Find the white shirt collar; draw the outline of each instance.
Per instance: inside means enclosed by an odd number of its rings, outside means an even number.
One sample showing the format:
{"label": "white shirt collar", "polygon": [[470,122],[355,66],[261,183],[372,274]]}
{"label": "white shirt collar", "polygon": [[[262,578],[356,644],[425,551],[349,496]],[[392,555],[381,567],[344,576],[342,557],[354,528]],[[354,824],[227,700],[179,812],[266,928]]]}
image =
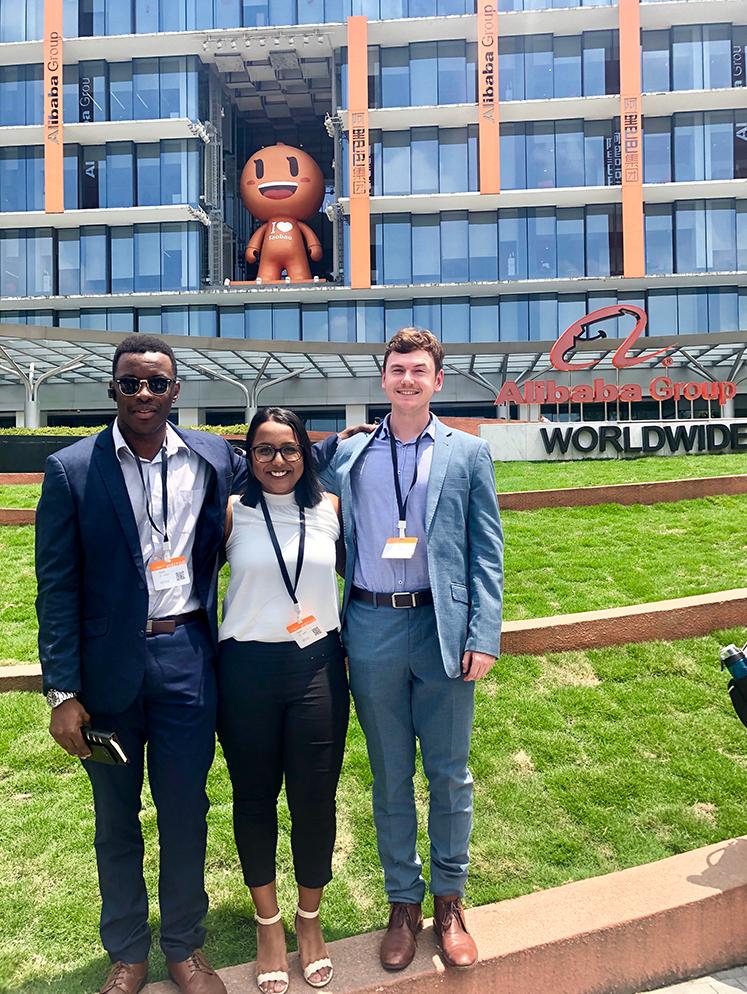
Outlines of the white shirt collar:
{"label": "white shirt collar", "polygon": [[[167,421],[165,440],[165,446],[167,458],[173,456],[177,451],[181,450],[189,452],[189,448],[183,440]],[[119,428],[117,419],[114,420],[112,428],[112,434],[116,455],[121,464],[123,455],[134,458],[134,454],[127,444]],[[160,461],[160,452],[159,452],[154,461]]]}

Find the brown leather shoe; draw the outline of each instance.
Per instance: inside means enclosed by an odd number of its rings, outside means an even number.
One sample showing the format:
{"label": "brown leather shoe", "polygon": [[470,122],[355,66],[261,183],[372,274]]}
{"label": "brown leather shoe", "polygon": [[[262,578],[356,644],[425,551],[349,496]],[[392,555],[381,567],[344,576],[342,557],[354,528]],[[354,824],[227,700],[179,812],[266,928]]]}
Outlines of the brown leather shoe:
{"label": "brown leather shoe", "polygon": [[387,930],[380,947],[380,958],[382,966],[387,970],[394,971],[403,969],[411,963],[415,955],[416,949],[416,935],[422,929],[423,921],[420,904],[412,904],[396,902],[391,904],[389,920]]}
{"label": "brown leather shoe", "polygon": [[179,962],[168,961],[168,972],[171,979],[177,986],[182,994],[227,994],[225,986],[220,978],[210,966],[201,950],[196,950],[186,960]]}
{"label": "brown leather shoe", "polygon": [[144,986],[147,978],[148,968],[147,961],[129,964],[122,961],[116,961],[112,966],[108,975],[99,991],[99,994],[137,994]]}
{"label": "brown leather shoe", "polygon": [[478,958],[478,952],[475,942],[468,932],[464,916],[464,910],[459,895],[451,896],[434,896],[434,931],[443,960],[448,966],[465,969],[474,966]]}

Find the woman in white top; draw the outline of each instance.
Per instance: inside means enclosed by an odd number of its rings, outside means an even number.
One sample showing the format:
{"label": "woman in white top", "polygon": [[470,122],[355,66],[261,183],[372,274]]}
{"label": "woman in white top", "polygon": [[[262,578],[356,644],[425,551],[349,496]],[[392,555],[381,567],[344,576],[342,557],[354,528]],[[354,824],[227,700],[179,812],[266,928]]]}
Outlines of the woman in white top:
{"label": "woman in white top", "polygon": [[277,836],[277,800],[284,777],[292,823],[291,842],[298,893],[296,924],[301,964],[308,984],[322,988],[333,974],[318,919],[323,888],[331,878],[331,862],[335,836],[335,796],[342,763],[349,711],[348,685],[339,633],[339,602],[335,570],[336,542],[340,534],[337,497],[323,493],[312,461],[310,441],[302,421],[292,411],[269,407],[255,414],[247,434],[248,485],[241,498],[231,498],[226,522],[226,552],[231,571],[220,632],[218,729],[233,786],[235,838],[244,876],[255,905],[258,928],[258,985],[263,994],[282,994],[289,987],[285,935],[276,896],[275,859]]}

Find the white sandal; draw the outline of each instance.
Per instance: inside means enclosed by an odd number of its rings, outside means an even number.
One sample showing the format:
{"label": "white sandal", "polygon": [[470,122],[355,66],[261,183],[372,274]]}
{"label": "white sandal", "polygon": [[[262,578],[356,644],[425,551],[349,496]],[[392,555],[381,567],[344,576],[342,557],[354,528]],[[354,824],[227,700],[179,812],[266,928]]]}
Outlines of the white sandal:
{"label": "white sandal", "polygon": [[[258,973],[256,977],[256,983],[262,994],[270,994],[263,989],[262,985],[266,983],[278,981],[283,984],[282,989],[274,994],[286,994],[289,986],[289,975],[287,971],[268,971],[270,972]],[[258,925],[269,926],[275,924],[281,920],[281,912],[279,909],[277,914],[268,918],[263,918],[255,913],[255,920]]]}
{"label": "white sandal", "polygon": [[[333,974],[333,966],[330,957],[324,957],[308,964],[303,970],[303,976],[306,983],[315,988],[323,988],[331,981]],[[320,913],[319,906],[315,912],[307,912],[298,905],[296,913],[299,917],[310,920],[318,918]],[[312,981],[310,978],[313,974],[325,968],[329,969],[329,974],[323,981]]]}

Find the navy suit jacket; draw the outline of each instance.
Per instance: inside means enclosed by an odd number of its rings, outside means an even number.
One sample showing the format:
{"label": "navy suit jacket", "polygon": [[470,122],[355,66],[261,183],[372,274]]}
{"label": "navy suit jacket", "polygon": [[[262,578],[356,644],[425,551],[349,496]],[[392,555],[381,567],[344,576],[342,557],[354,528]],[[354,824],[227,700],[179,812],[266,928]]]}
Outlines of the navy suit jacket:
{"label": "navy suit jacket", "polygon": [[[135,519],[113,442],[111,427],[82,440],[48,457],[36,521],[36,566],[38,586],[36,605],[39,624],[39,650],[45,690],[79,691],[82,702],[90,710],[106,713],[121,713],[134,701],[144,678],[146,654],[145,626],[148,614],[148,597],[145,572]],[[217,593],[218,553],[221,545],[228,496],[243,489],[247,472],[245,459],[237,455],[229,443],[217,435],[174,427],[178,434],[209,466],[204,503],[196,527],[192,564],[196,592],[207,615],[217,645]]]}

